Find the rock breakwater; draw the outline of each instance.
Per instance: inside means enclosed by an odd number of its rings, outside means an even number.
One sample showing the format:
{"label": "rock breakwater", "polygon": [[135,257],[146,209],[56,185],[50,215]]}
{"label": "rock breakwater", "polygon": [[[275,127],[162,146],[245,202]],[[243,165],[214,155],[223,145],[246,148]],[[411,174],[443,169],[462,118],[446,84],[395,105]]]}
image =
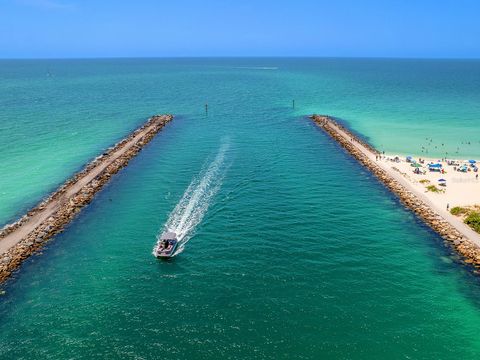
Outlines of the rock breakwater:
{"label": "rock breakwater", "polygon": [[49,196],[14,223],[6,225],[0,232],[0,283],[4,282],[23,261],[42,247],[51,238],[62,231],[65,226],[80,212],[82,208],[91,202],[94,196],[109,180],[115,174],[127,165],[130,160],[137,155],[142,148],[153,139],[156,134],[161,131],[164,126],[173,119],[173,115],[155,115],[125,138],[86,165],[84,169],[77,173]]}
{"label": "rock breakwater", "polygon": [[363,147],[372,153],[374,157],[381,154],[374,147],[360,139],[350,131],[335,121],[332,117],[324,115],[312,115],[310,118],[332,138],[351,154],[356,159],[364,166],[370,170],[382,183],[396,195],[404,205],[412,211],[430,227],[442,237],[446,243],[456,250],[461,256],[465,263],[472,264],[476,269],[480,268],[480,248],[434,210],[411,191],[406,188],[371,159],[354,144],[356,143],[361,144]]}

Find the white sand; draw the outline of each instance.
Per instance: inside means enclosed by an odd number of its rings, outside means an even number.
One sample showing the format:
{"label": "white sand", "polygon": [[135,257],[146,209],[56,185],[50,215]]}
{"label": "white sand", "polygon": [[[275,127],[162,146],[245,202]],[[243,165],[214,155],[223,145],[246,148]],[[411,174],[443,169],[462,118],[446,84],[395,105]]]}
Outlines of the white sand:
{"label": "white sand", "polygon": [[[438,159],[425,159],[425,163],[421,169],[426,171],[425,175],[416,174],[413,172],[414,168],[406,161],[405,157],[399,157],[401,161],[397,163],[387,160],[388,158],[395,158],[395,155],[386,155],[387,159],[383,159],[380,161],[391,168],[396,168],[401,172],[403,177],[414,187],[419,191],[423,191],[437,207],[446,209],[448,203],[450,207],[459,206],[480,205],[480,179],[476,180],[476,173],[472,171],[466,173],[454,171],[454,167]],[[427,165],[429,162],[437,163],[441,163],[445,172],[443,174],[438,172],[429,172]],[[426,185],[435,185],[437,188],[442,189],[442,193],[434,193],[426,189]],[[438,179],[447,179],[445,187],[439,185]],[[419,180],[429,180],[430,183],[421,184]],[[418,158],[413,158],[418,162]],[[464,161],[457,161],[461,163]]]}
{"label": "white sand", "polygon": [[[453,171],[453,166],[449,166],[443,163],[446,173],[442,174],[437,172],[429,173],[428,169],[424,167],[427,172],[426,175],[418,175],[413,173],[414,168],[407,163],[405,157],[400,157],[401,161],[398,163],[390,161],[386,159],[376,160],[376,154],[361,144],[356,142],[351,142],[356,148],[367,156],[371,161],[375,162],[392,177],[421,200],[439,215],[447,221],[465,237],[475,244],[480,247],[480,235],[474,231],[459,218],[451,214],[446,209],[448,203],[451,208],[455,206],[480,205],[480,179],[476,181],[474,172],[462,173]],[[426,190],[426,185],[434,184],[441,189],[444,188],[437,185],[440,178],[447,179],[447,185],[444,193],[433,193]],[[342,136],[348,141],[352,138],[340,128],[334,124],[330,123],[337,133]],[[432,183],[424,185],[419,182],[422,179],[428,179]],[[425,165],[432,161],[435,163],[439,159],[425,159]],[[384,155],[393,159],[395,156]]]}

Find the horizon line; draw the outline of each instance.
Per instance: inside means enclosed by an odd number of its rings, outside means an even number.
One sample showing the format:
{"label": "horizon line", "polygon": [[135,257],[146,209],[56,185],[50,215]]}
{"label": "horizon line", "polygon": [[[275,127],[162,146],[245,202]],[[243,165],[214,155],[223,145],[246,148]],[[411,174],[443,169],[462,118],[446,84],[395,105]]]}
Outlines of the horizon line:
{"label": "horizon line", "polygon": [[236,59],[240,58],[249,59],[372,59],[409,60],[480,60],[480,57],[432,57],[400,56],[328,56],[306,55],[293,55],[288,56],[280,55],[213,55],[187,56],[181,56],[102,56],[68,57],[70,56],[62,57],[0,57],[0,61],[7,60],[96,60],[135,59]]}

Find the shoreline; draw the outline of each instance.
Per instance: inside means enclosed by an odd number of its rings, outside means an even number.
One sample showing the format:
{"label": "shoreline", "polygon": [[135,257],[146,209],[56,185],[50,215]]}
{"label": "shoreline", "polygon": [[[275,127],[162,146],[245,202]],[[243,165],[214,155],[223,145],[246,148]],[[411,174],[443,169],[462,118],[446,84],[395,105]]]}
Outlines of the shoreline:
{"label": "shoreline", "polygon": [[151,141],[163,128],[168,123],[173,119],[173,115],[155,115],[150,118],[142,125],[120,141],[87,164],[81,171],[75,174],[51,194],[15,222],[4,226],[0,231],[0,284],[10,277],[13,271],[17,269],[23,261],[43,247],[45,243],[58,233],[62,232],[64,227],[80,212],[82,208],[91,202],[97,192],[101,190],[109,181],[112,176],[127,165],[129,161],[139,153],[143,147]]}
{"label": "shoreline", "polygon": [[476,269],[480,268],[480,235],[459,219],[443,208],[423,191],[416,187],[412,182],[405,178],[403,173],[386,161],[379,161],[380,152],[333,119],[332,117],[324,115],[311,115],[310,119],[340,145],[362,165],[369,169],[371,173],[393,193],[399,198],[402,204],[414,212],[422,221],[436,232],[461,255],[465,263],[473,265]]}

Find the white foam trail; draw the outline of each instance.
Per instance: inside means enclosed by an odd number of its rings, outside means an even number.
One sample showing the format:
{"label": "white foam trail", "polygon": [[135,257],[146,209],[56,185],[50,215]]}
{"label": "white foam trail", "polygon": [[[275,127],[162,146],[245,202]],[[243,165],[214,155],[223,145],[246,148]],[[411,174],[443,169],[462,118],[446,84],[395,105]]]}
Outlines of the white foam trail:
{"label": "white foam trail", "polygon": [[[220,189],[226,170],[225,160],[226,154],[230,145],[228,141],[223,141],[215,158],[208,166],[202,170],[199,176],[193,179],[180,200],[170,215],[164,230],[175,232],[180,243],[175,255],[183,251],[184,246],[193,235],[196,227],[202,220],[208,209],[213,197]],[[157,243],[154,249],[154,253],[159,243],[159,239],[163,231],[161,230],[157,236]]]}
{"label": "white foam trail", "polygon": [[259,66],[245,66],[243,67],[234,67],[237,69],[256,70],[278,70],[278,67]]}

